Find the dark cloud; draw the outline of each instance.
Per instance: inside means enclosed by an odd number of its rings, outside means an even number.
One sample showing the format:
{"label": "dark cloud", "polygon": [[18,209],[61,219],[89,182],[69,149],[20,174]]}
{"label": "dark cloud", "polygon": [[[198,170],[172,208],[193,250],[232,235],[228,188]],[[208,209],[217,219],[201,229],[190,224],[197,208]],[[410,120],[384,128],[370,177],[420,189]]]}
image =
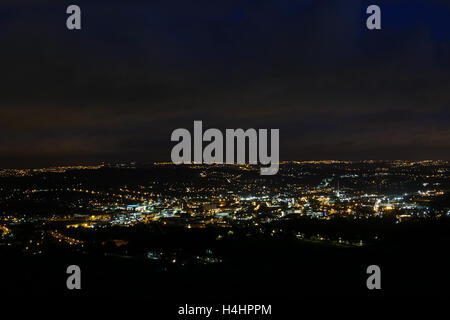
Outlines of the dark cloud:
{"label": "dark cloud", "polygon": [[281,155],[283,159],[339,158],[344,159],[440,158],[449,160],[450,46],[450,5],[445,1],[377,1],[382,8],[383,30],[370,32],[365,27],[367,1],[291,0],[269,1],[120,1],[76,1],[82,8],[83,30],[71,33],[65,27],[67,1],[22,1],[3,1],[0,5],[1,70],[0,85],[0,166],[29,166],[64,163],[92,162],[106,160],[169,160],[171,146],[170,133],[178,127],[192,128],[193,120],[203,120],[206,127],[233,128],[239,127],[281,128]]}

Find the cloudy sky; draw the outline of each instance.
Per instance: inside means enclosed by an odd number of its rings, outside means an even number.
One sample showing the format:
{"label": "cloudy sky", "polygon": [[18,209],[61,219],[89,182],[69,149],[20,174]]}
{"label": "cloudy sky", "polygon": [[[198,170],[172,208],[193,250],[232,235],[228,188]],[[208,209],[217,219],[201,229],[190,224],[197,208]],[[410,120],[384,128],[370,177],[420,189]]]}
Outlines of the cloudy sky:
{"label": "cloudy sky", "polygon": [[[148,1],[126,0],[80,0],[62,1],[40,0],[2,0],[0,4],[0,167],[27,167],[129,160],[148,161],[170,160],[170,133],[180,126],[192,130],[194,120],[203,120],[204,127],[229,128],[280,128],[280,156],[282,160],[339,159],[450,159],[450,3],[446,1],[422,0],[363,0],[241,0],[211,1],[160,0]],[[382,9],[382,30],[370,31],[366,29],[366,6],[376,3]],[[66,7],[71,4],[80,5],[82,12],[82,31],[69,31],[66,27]]]}

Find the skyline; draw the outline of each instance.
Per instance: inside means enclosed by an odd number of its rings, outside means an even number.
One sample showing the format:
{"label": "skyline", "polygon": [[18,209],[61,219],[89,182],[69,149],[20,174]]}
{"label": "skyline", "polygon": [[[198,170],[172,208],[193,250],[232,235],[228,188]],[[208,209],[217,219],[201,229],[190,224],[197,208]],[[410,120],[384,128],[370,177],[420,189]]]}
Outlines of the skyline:
{"label": "skyline", "polygon": [[[196,163],[193,161],[190,163],[176,164],[170,161],[132,161],[124,161],[108,162],[102,161],[89,164],[83,163],[52,165],[45,166],[13,167],[0,167],[0,171],[5,170],[42,170],[60,168],[60,169],[71,168],[75,169],[109,167],[121,167],[119,166],[131,167],[135,166],[140,167],[159,165],[166,165],[180,167],[188,167],[192,166],[197,167],[226,167],[230,166],[243,167],[264,167],[260,164],[251,164],[247,163],[243,164],[233,163],[214,163],[210,164],[202,163]],[[422,159],[418,160],[402,159],[367,159],[359,160],[337,159],[312,159],[308,160],[282,160],[273,163],[282,165],[287,164],[335,164],[339,163],[344,164],[371,163],[393,163],[397,162],[402,163],[415,163],[419,164],[424,163],[449,163],[450,160],[436,159]]]}
{"label": "skyline", "polygon": [[[247,163],[243,164],[231,163],[214,163],[210,164],[193,162],[181,164],[175,164],[170,161],[151,162],[129,161],[119,161],[115,162],[99,162],[88,164],[74,163],[76,164],[40,166],[18,167],[0,167],[0,176],[20,176],[30,171],[38,173],[45,172],[59,172],[67,170],[99,169],[103,167],[108,168],[134,168],[138,169],[147,168],[154,166],[166,166],[190,168],[225,168],[229,167],[252,168],[263,168],[265,165],[257,164],[251,164]],[[340,164],[344,165],[355,164],[381,164],[394,163],[401,164],[408,163],[411,165],[418,165],[435,164],[448,165],[450,160],[434,159],[411,160],[407,159],[385,159],[375,160],[371,159],[357,160],[333,159],[312,159],[310,160],[282,160],[272,163],[282,166],[292,164],[306,164],[329,165]]]}

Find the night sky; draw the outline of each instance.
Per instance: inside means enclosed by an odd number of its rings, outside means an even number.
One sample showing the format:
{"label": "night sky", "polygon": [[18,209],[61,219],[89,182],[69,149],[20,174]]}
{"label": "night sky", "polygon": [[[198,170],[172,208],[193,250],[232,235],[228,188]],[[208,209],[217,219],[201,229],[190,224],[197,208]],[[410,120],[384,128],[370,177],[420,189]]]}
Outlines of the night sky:
{"label": "night sky", "polygon": [[[174,129],[183,127],[193,131],[193,120],[203,120],[204,127],[227,128],[280,128],[280,160],[343,159],[450,159],[450,1],[423,0],[419,1],[299,0],[147,1],[125,0],[54,1],[46,0],[2,0],[0,4],[0,167],[34,167],[71,164],[89,164],[104,161],[169,161],[172,145],[170,135]],[[66,7],[75,3],[82,8],[82,31],[69,31],[66,27]],[[382,9],[382,30],[370,31],[366,29],[366,7],[377,3]]]}

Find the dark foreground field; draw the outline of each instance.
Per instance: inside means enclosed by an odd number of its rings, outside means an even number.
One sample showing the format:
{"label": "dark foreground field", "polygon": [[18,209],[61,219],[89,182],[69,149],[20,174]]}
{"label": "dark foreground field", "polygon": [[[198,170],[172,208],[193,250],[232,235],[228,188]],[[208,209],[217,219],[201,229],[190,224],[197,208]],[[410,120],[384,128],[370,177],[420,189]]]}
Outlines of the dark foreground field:
{"label": "dark foreground field", "polygon": [[[63,297],[68,296],[126,298],[147,298],[164,301],[168,299],[182,303],[194,301],[220,302],[245,299],[260,302],[275,300],[295,300],[313,296],[341,297],[346,296],[376,296],[381,297],[430,296],[445,297],[450,284],[448,249],[449,240],[447,223],[431,223],[423,226],[413,225],[399,229],[395,235],[376,244],[360,247],[343,247],[325,243],[283,239],[240,239],[223,241],[217,250],[225,258],[223,263],[214,265],[204,265],[193,268],[177,266],[162,268],[141,257],[106,256],[99,254],[75,254],[62,251],[40,256],[27,256],[3,250],[0,266],[2,295],[7,296]],[[82,272],[82,291],[69,291],[66,287],[66,267],[73,264],[80,265]],[[373,264],[379,265],[382,273],[381,279],[382,289],[378,291],[369,291],[366,286],[366,267]],[[189,245],[189,239],[179,239],[180,243],[184,241]]]}

